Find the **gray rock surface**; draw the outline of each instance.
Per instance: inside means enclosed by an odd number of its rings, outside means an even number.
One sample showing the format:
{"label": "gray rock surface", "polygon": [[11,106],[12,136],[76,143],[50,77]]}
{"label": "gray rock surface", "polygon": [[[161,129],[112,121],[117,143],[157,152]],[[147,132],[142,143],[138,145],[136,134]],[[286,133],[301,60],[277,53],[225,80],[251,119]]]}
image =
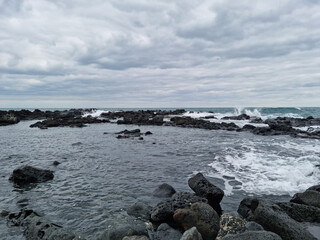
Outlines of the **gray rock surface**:
{"label": "gray rock surface", "polygon": [[263,231],[264,229],[261,225],[253,221],[250,221],[246,223],[245,228],[246,226],[246,231]]}
{"label": "gray rock surface", "polygon": [[138,202],[136,203],[127,209],[127,211],[128,215],[132,216],[146,220],[148,220],[150,219],[150,215],[152,207],[147,204],[143,202]]}
{"label": "gray rock surface", "polygon": [[220,229],[217,236],[216,240],[220,240],[220,239],[228,234],[238,234],[244,232],[246,229],[245,224],[246,226],[246,221],[243,219],[239,217],[229,213],[227,213],[220,216]]}
{"label": "gray rock surface", "polygon": [[172,195],[176,193],[176,190],[170,185],[166,183],[164,183],[160,185],[154,190],[153,195],[157,197],[172,197]]}
{"label": "gray rock surface", "polygon": [[196,227],[193,227],[183,233],[182,238],[181,236],[180,240],[203,240],[201,235],[198,231]]}
{"label": "gray rock surface", "polygon": [[293,198],[289,201],[296,203],[303,204],[320,208],[320,192],[313,190],[308,190],[302,193],[298,193],[293,196]]}
{"label": "gray rock surface", "polygon": [[282,238],[278,235],[272,232],[268,231],[248,231],[238,234],[231,234],[226,236],[221,239],[223,240],[282,240]]}
{"label": "gray rock surface", "polygon": [[149,240],[149,238],[145,236],[138,236],[134,235],[136,236],[126,236],[121,240]]}
{"label": "gray rock surface", "polygon": [[174,229],[167,224],[166,223],[162,223],[158,228],[154,236],[153,240],[169,240],[167,239],[174,240],[178,240],[181,238],[182,234],[180,231]]}
{"label": "gray rock surface", "polygon": [[320,223],[320,208],[315,207],[291,202],[280,202],[282,203],[277,203],[281,208],[281,209],[287,213],[290,217],[299,222],[313,222]]}

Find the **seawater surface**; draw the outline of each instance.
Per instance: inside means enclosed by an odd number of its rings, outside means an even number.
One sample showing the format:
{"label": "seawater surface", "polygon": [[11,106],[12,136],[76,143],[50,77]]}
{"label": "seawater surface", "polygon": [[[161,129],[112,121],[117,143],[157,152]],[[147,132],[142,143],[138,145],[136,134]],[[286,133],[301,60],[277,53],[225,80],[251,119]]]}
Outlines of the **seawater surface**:
{"label": "seawater surface", "polygon": [[[241,200],[248,195],[278,200],[287,200],[295,193],[319,183],[320,140],[293,138],[289,136],[259,136],[246,132],[211,131],[207,130],[160,126],[148,126],[120,125],[109,123],[90,125],[84,128],[52,128],[45,130],[28,127],[36,121],[24,121],[13,126],[0,127],[0,187],[0,210],[19,211],[18,200],[27,199],[29,207],[45,215],[50,221],[59,224],[88,239],[97,239],[118,214],[123,214],[127,208],[137,201],[144,201],[154,206],[160,200],[152,196],[153,190],[160,184],[165,182],[174,186],[177,191],[190,191],[187,181],[194,173],[203,172],[211,182],[224,189],[226,195],[222,202],[222,207],[225,212],[235,212]],[[35,185],[21,191],[14,188],[8,179],[13,170],[22,165],[29,165],[54,170],[54,180]],[[20,228],[6,226],[5,218],[0,218],[0,239],[24,239]],[[142,132],[151,131],[152,135],[144,136],[144,140],[132,139],[117,139],[114,133],[126,129],[131,130],[139,127]],[[195,118],[204,112],[187,112]],[[57,167],[53,166],[53,161],[62,162]],[[255,109],[240,109],[254,113]],[[237,109],[232,112],[226,110],[225,114],[236,113]],[[267,115],[257,110],[263,117]],[[296,114],[292,112],[283,114]]]}

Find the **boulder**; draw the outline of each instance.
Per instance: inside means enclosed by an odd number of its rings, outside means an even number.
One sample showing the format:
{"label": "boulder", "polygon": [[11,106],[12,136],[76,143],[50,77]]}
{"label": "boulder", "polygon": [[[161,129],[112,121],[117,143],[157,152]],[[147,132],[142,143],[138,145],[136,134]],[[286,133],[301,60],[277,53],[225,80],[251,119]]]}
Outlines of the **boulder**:
{"label": "boulder", "polygon": [[154,190],[153,195],[153,196],[160,197],[171,197],[172,195],[176,193],[175,189],[170,185],[166,183],[164,183],[160,185]]}
{"label": "boulder", "polygon": [[201,235],[198,231],[196,227],[193,227],[183,233],[182,238],[181,236],[180,240],[203,240]]}
{"label": "boulder", "polygon": [[312,206],[319,208],[320,208],[320,192],[313,190],[308,190],[302,193],[296,193],[290,201],[295,203],[307,205]]}
{"label": "boulder", "polygon": [[287,240],[310,240],[315,239],[301,224],[290,217],[286,213],[282,208],[275,203],[271,201],[264,200],[255,198],[246,198],[241,201],[239,206],[238,213],[249,221],[254,221],[262,225],[265,230],[273,232],[279,235],[282,239]]}
{"label": "boulder", "polygon": [[[316,185],[314,186],[313,186],[307,189],[308,190],[312,190],[320,192],[320,185]],[[316,167],[320,168],[320,165],[316,165]]]}
{"label": "boulder", "polygon": [[178,240],[180,239],[182,235],[180,231],[174,229],[167,224],[166,223],[162,223],[158,228],[155,234],[153,240],[169,240],[167,239],[174,240]]}
{"label": "boulder", "polygon": [[248,231],[238,234],[231,234],[226,236],[221,239],[223,240],[282,240],[282,238],[278,235],[272,232],[268,231]]}
{"label": "boulder", "polygon": [[139,236],[135,235],[133,236],[126,236],[121,240],[149,240],[149,238],[145,236]]}
{"label": "boulder", "polygon": [[246,231],[263,231],[264,229],[261,225],[253,221],[250,221],[246,223],[245,228],[246,226]]}
{"label": "boulder", "polygon": [[290,217],[299,222],[305,222],[320,223],[320,208],[315,207],[291,202],[280,202],[282,203],[277,203],[281,208],[281,209],[287,213]]}
{"label": "boulder", "polygon": [[151,219],[154,221],[159,222],[163,222],[172,221],[172,216],[173,218],[174,211],[180,208],[190,208],[191,203],[202,202],[208,203],[206,202],[208,201],[204,198],[197,196],[194,194],[186,192],[178,192],[180,193],[175,193],[171,198],[170,200],[165,201],[161,202],[154,207],[151,212]]}
{"label": "boulder", "polygon": [[30,166],[23,166],[14,170],[12,174],[9,179],[10,181],[14,182],[15,185],[20,186],[26,185],[32,183],[38,183],[45,182],[54,178],[53,171],[49,170],[44,170]]}
{"label": "boulder", "polygon": [[238,234],[244,232],[246,229],[245,224],[246,226],[246,221],[243,219],[239,217],[229,213],[221,215],[220,220],[220,229],[217,236],[216,240],[220,240],[220,239],[228,234]]}
{"label": "boulder", "polygon": [[190,209],[180,209],[176,210],[173,217],[174,221],[182,226],[185,231],[193,227],[196,227],[204,240],[210,240],[215,239],[218,233],[219,229],[219,216],[209,204],[203,203],[198,202],[191,205]]}
{"label": "boulder", "polygon": [[110,225],[108,225],[107,230],[97,239],[100,240],[122,240],[124,237],[129,236],[148,236],[148,233],[146,224],[142,221],[130,216],[124,216],[120,215],[115,217],[113,223]]}
{"label": "boulder", "polygon": [[143,219],[148,220],[150,219],[150,215],[152,208],[152,207],[145,203],[140,201],[138,202],[137,202],[133,205],[127,209],[127,211],[128,215]]}
{"label": "boulder", "polygon": [[15,124],[19,122],[21,120],[18,117],[11,113],[5,113],[4,115],[0,115],[0,126],[5,126]]}
{"label": "boulder", "polygon": [[221,215],[221,208],[219,203],[220,203],[224,195],[224,192],[218,187],[209,182],[203,175],[202,173],[198,173],[193,177],[188,180],[188,184],[191,189],[196,193],[196,195],[206,198],[208,200],[208,204],[212,206],[219,215]]}

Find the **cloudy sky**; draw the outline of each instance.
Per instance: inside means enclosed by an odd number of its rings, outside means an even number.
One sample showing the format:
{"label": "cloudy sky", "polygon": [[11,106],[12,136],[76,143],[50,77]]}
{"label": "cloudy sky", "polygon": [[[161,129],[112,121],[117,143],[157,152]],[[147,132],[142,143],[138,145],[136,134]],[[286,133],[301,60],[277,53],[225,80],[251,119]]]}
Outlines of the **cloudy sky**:
{"label": "cloudy sky", "polygon": [[211,0],[207,1],[185,0],[90,0],[0,0],[0,108],[23,107],[209,107],[238,106],[320,106],[320,0]]}

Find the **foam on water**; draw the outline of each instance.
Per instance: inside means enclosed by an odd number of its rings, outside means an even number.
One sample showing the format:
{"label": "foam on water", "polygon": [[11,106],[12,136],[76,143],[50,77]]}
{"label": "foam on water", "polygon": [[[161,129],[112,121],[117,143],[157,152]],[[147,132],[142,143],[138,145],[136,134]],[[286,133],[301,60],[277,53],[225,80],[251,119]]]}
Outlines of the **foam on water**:
{"label": "foam on water", "polygon": [[87,112],[83,114],[83,117],[89,117],[87,116],[96,117],[101,117],[99,116],[103,113],[107,113],[110,111],[100,110],[95,110],[91,112]]}
{"label": "foam on water", "polygon": [[[255,144],[251,142],[240,150],[235,148],[229,147],[219,155],[215,156],[214,161],[209,165],[214,170],[208,175],[221,178],[225,180],[225,191],[226,195],[231,195],[235,189],[239,189],[249,193],[257,194],[292,195],[299,191],[303,191],[316,183],[320,181],[320,170],[318,165],[320,161],[320,147],[308,144],[299,144],[299,147],[293,143],[276,144],[268,150],[262,143]],[[232,187],[236,182],[236,188]]]}

